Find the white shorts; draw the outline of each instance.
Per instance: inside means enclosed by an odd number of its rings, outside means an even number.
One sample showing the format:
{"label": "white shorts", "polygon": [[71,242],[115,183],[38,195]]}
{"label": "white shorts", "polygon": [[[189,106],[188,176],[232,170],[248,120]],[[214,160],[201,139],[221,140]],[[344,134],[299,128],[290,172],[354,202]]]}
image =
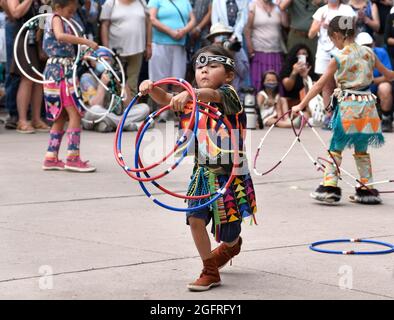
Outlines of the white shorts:
{"label": "white shorts", "polygon": [[328,52],[322,52],[318,50],[315,60],[315,73],[320,75],[324,73],[327,69],[328,65],[332,58],[332,54],[336,54],[340,51],[336,48]]}
{"label": "white shorts", "polygon": [[185,49],[183,46],[175,45],[163,45],[152,43],[152,56],[149,62],[149,79],[153,81],[157,81],[169,77],[184,78],[186,73],[186,68],[187,58]]}

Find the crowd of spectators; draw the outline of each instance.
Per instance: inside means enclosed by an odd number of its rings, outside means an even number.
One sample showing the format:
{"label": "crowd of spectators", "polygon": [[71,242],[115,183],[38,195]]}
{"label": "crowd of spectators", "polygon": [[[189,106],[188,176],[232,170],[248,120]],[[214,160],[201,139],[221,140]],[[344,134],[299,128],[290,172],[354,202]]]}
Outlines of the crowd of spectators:
{"label": "crowd of spectators", "polygon": [[[358,44],[371,46],[385,65],[392,68],[394,56],[394,13],[392,0],[223,0],[77,0],[80,4],[74,18],[82,27],[85,34],[91,39],[113,50],[119,55],[126,72],[129,97],[135,96],[140,80],[148,78],[154,81],[167,77],[181,77],[190,80],[192,55],[202,46],[213,43],[223,46],[233,52],[236,62],[236,78],[233,85],[240,93],[242,87],[254,87],[261,111],[268,106],[272,109],[272,104],[281,103],[272,110],[280,114],[297,103],[308,88],[309,80],[316,81],[326,69],[332,53],[339,49],[334,47],[327,34],[328,23],[336,16],[341,15],[357,17],[357,31],[360,35]],[[5,123],[6,129],[15,129],[22,134],[50,130],[43,118],[42,86],[29,80],[16,66],[13,57],[13,50],[16,33],[25,21],[42,11],[42,6],[50,6],[50,0],[0,0],[1,8],[6,17],[3,36],[6,49],[5,70],[5,91],[4,104],[9,115]],[[375,72],[375,80],[370,89],[379,97],[383,130],[387,132],[392,131],[393,85]],[[86,75],[80,79],[86,102],[98,110],[106,105],[105,94],[93,80]],[[37,31],[35,43],[29,43],[28,52],[32,64],[40,71],[44,67],[46,59],[42,49],[41,33]],[[129,130],[135,130],[145,115],[154,107],[141,104],[138,115],[130,119]],[[114,130],[118,118],[114,115],[106,124],[87,128],[105,132]],[[333,80],[322,89],[323,104],[327,106],[336,83]],[[278,86],[266,96],[260,93],[276,82]],[[23,58],[20,65],[29,73],[29,63]],[[97,70],[97,75],[107,82],[106,75]],[[18,51],[23,50],[21,42],[18,46]]]}

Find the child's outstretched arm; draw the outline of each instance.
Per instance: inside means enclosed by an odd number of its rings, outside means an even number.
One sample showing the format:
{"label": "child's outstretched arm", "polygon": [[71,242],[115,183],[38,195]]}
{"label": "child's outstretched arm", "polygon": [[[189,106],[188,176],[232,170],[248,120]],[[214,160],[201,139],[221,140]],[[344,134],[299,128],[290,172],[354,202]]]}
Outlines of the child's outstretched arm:
{"label": "child's outstretched arm", "polygon": [[[197,98],[199,100],[202,102],[221,103],[222,103],[222,95],[221,95],[219,90],[212,89],[210,88],[203,88],[199,89],[195,89]],[[174,111],[183,111],[184,107],[187,103],[187,102],[191,100],[191,97],[187,91],[184,91],[172,97],[171,102],[170,100],[170,105]]]}
{"label": "child's outstretched arm", "polygon": [[329,80],[332,78],[337,70],[337,64],[335,59],[333,58],[330,62],[326,71],[320,78],[312,87],[302,101],[297,105],[292,107],[293,114],[294,113],[296,113],[305,109],[308,105],[311,99],[313,99],[316,95],[320,93],[322,89],[327,82]]}
{"label": "child's outstretched arm", "polygon": [[65,42],[76,45],[85,45],[95,50],[97,50],[99,47],[97,43],[88,39],[68,34],[64,32],[62,20],[60,16],[56,15],[53,18],[52,22],[52,26],[54,34],[56,39],[61,42]]}
{"label": "child's outstretched arm", "polygon": [[390,82],[394,80],[394,71],[392,71],[386,68],[378,58],[375,54],[375,68],[377,68],[380,73]]}
{"label": "child's outstretched arm", "polygon": [[169,105],[173,96],[172,94],[166,92],[162,89],[159,87],[155,87],[153,86],[154,82],[150,80],[145,80],[139,85],[139,90],[143,96],[144,95],[149,94],[152,99],[157,103],[160,105]]}

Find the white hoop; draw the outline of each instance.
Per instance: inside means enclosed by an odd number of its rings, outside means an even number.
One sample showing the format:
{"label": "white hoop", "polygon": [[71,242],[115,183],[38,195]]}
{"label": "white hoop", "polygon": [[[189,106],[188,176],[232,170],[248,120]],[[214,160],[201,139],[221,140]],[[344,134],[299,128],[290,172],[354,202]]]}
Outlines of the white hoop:
{"label": "white hoop", "polygon": [[[87,64],[89,71],[96,80],[103,86],[106,91],[109,91],[109,89],[94,72],[91,67],[90,68],[85,59],[83,59],[82,55],[79,55],[73,67],[73,83],[75,96],[79,103],[85,111],[101,118],[94,120],[90,120],[82,119],[83,122],[94,124],[99,122],[103,120],[107,115],[113,111],[115,99],[118,96],[113,93],[111,95],[111,101],[106,111],[102,113],[92,111],[91,108],[87,107],[81,97],[80,88],[77,84],[77,71],[79,63]],[[115,60],[119,67],[121,75],[121,79],[112,67],[106,60],[101,57],[96,57],[88,55],[84,58],[88,59],[93,60],[104,65],[105,70],[110,72],[121,84],[121,91],[120,98],[123,102],[126,98],[125,93],[125,75],[123,67],[119,59],[112,50],[108,48],[103,46],[99,46],[99,48],[103,48],[112,54]]]}
{"label": "white hoop", "polygon": [[[43,74],[40,72],[32,65],[27,53],[27,41],[28,31],[25,36],[23,46],[23,50],[26,59],[32,69],[37,75],[41,77],[42,80],[31,77],[21,66],[19,60],[17,52],[20,37],[23,32],[34,20],[51,16],[53,16],[53,13],[44,13],[35,16],[25,22],[17,34],[15,39],[14,50],[14,56],[15,62],[17,66],[23,75],[30,80],[36,83],[43,84],[50,84],[56,82],[53,80],[46,80]],[[73,23],[78,26],[80,30],[82,30],[81,26],[75,21],[72,23],[64,17],[60,18],[69,25],[72,30],[75,36],[79,36],[79,35]],[[80,45],[78,45],[77,56],[78,57],[81,49]]]}

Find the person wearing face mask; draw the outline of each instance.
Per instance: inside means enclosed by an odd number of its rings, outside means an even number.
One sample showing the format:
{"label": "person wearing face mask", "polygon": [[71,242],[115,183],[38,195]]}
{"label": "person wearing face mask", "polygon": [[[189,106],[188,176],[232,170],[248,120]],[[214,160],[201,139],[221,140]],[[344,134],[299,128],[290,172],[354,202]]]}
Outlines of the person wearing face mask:
{"label": "person wearing face mask", "polygon": [[[90,72],[85,72],[80,79],[80,86],[82,93],[82,98],[85,104],[89,106],[91,111],[97,113],[105,113],[111,100],[111,93],[105,90],[105,89]],[[129,113],[125,123],[124,130],[129,131],[136,131],[141,123],[148,115],[150,113],[150,109],[148,105],[144,103],[139,103],[132,108]],[[86,121],[83,122],[83,128],[89,130],[94,130],[98,132],[114,132],[121,118],[121,112],[115,113],[116,109],[108,115],[108,116],[98,123],[93,124]],[[94,73],[99,77],[103,84],[108,85],[110,81],[110,77],[103,64],[98,62],[91,62],[92,66],[94,65]],[[101,57],[111,64],[112,62],[112,56],[110,52],[103,48],[96,50],[97,56]],[[126,100],[122,102],[122,110],[129,104],[132,98],[132,95],[128,86],[126,85],[125,89],[126,95]],[[90,121],[99,119],[101,116],[86,112],[84,118],[86,120]]]}
{"label": "person wearing face mask", "polygon": [[[280,96],[279,91],[279,86],[280,80],[277,74],[272,69],[263,74],[261,81],[261,91],[258,92],[257,98],[257,102],[261,116],[264,126],[270,126],[273,124],[289,110],[288,105],[286,99]],[[290,118],[287,116],[281,120],[276,123],[276,126],[282,128],[290,128],[291,126]],[[299,126],[299,121],[296,119],[296,126]]]}
{"label": "person wearing face mask", "polygon": [[[327,68],[331,58],[331,55],[339,52],[328,36],[327,29],[330,22],[335,16],[342,16],[355,17],[356,15],[351,6],[343,4],[343,1],[337,0],[328,0],[327,4],[319,8],[313,16],[313,21],[308,34],[309,38],[312,39],[318,36],[318,42],[315,60],[315,73],[319,75],[323,74]],[[324,105],[328,105],[330,101],[330,97],[335,87],[335,82],[333,77],[329,82],[328,80],[322,90]]]}

